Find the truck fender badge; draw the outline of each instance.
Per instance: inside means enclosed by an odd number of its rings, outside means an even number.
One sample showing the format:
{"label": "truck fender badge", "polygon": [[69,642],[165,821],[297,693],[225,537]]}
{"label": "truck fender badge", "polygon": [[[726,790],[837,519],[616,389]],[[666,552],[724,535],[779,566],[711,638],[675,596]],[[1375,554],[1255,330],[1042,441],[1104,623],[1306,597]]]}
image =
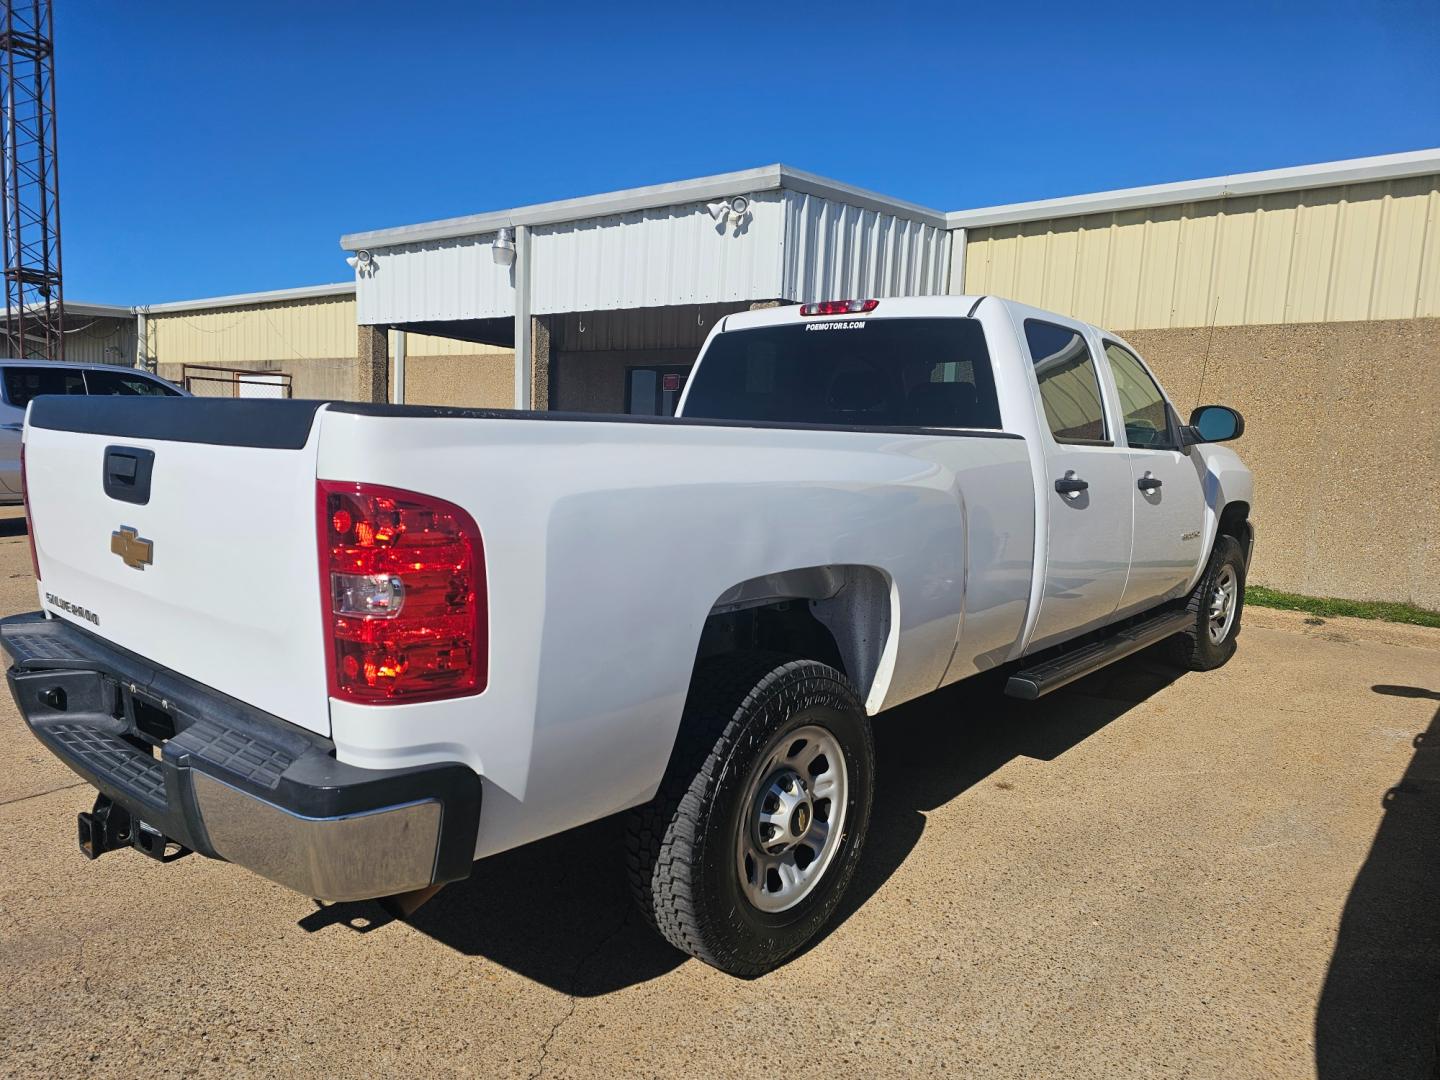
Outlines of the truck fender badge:
{"label": "truck fender badge", "polygon": [[1181,537],[1182,541],[1187,541],[1199,538],[1200,534],[1200,531],[1196,530],[1184,533]]}
{"label": "truck fender badge", "polygon": [[153,565],[153,542],[139,536],[137,530],[129,526],[122,526],[118,531],[112,532],[110,550],[121,558],[127,566],[143,571],[147,565]]}

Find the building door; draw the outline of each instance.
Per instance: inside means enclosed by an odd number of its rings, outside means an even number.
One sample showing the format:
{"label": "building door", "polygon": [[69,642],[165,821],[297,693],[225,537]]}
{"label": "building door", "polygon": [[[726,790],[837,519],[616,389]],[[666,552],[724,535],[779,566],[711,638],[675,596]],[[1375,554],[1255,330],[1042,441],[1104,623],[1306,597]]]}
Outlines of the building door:
{"label": "building door", "polygon": [[674,416],[690,368],[686,366],[655,366],[651,367],[633,367],[626,370],[626,385],[625,410],[627,414],[655,416]]}

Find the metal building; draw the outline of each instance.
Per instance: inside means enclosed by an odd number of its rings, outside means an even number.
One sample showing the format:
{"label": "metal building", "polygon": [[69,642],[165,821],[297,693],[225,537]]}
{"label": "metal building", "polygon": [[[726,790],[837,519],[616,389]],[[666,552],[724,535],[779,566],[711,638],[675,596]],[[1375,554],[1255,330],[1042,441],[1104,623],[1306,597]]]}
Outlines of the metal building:
{"label": "metal building", "polygon": [[357,266],[357,320],[372,329],[368,343],[362,331],[362,375],[380,395],[387,366],[386,327],[510,347],[516,352],[513,405],[524,408],[668,410],[674,398],[648,397],[648,388],[684,373],[716,318],[756,303],[799,302],[836,295],[889,296],[944,293],[951,253],[945,214],[777,165],[759,169],[411,226],[348,235],[341,239]]}
{"label": "metal building", "polygon": [[1124,334],[1151,362],[1182,409],[1213,399],[1237,406],[1248,416],[1243,451],[1257,470],[1259,532],[1286,538],[1262,547],[1253,573],[1266,584],[1312,594],[1407,600],[1440,609],[1440,154],[1440,152],[1429,150],[945,214],[780,166],[342,237],[355,265],[359,353],[355,396],[376,401],[407,396],[406,363],[389,364],[392,345],[408,352],[415,331],[516,350],[511,389],[457,403],[652,413],[670,411],[705,334],[723,314],[759,303],[905,294],[996,293],[1078,316]]}
{"label": "metal building", "polygon": [[[134,317],[131,307],[73,301],[65,301],[63,321],[53,321],[47,332],[58,332],[64,339],[64,357],[71,362],[116,364],[132,367],[135,355]],[[8,321],[0,322],[0,332],[5,337],[0,354],[9,357],[34,357],[46,350],[45,336],[36,336],[37,319],[20,320],[12,315]]]}

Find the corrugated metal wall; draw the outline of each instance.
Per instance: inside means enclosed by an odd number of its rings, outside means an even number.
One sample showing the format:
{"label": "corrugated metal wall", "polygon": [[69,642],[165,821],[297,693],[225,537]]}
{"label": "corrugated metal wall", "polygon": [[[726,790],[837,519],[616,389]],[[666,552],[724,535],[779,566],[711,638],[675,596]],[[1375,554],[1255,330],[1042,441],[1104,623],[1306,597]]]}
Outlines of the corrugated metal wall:
{"label": "corrugated metal wall", "polygon": [[1115,329],[1290,323],[1440,316],[1440,176],[1431,176],[975,229],[966,237],[964,286],[954,279],[951,291],[1009,297]]}
{"label": "corrugated metal wall", "polygon": [[[235,307],[152,313],[147,316],[148,357],[160,363],[242,364],[260,360],[284,362],[355,356],[357,349],[356,302],[354,296],[335,296]],[[464,341],[410,334],[406,343],[409,356],[469,355],[509,351]]]}
{"label": "corrugated metal wall", "polygon": [[107,316],[88,317],[81,315],[67,315],[65,345],[66,361],[77,363],[100,363],[127,366],[134,365],[135,320],[129,318],[115,318]]}
{"label": "corrugated metal wall", "polygon": [[771,191],[752,196],[750,220],[739,227],[715,220],[702,202],[535,228],[533,235],[532,309],[535,314],[717,303],[772,298],[780,296],[780,243],[785,231],[780,193]]}
{"label": "corrugated metal wall", "polygon": [[354,298],[339,296],[249,306],[148,314],[147,319],[147,356],[161,363],[191,363],[228,364],[257,360],[282,361],[354,356],[357,348]]}
{"label": "corrugated metal wall", "polygon": [[[738,229],[733,221],[717,222],[701,202],[535,227],[531,235],[531,311],[538,315],[584,311],[665,308],[782,299],[802,302],[833,297],[932,294],[943,292],[950,245],[949,232],[933,224],[790,190],[757,192],[750,199],[751,216]],[[514,312],[513,271],[493,263],[490,234],[374,250],[375,272],[358,280],[359,318],[364,325],[508,317]]]}
{"label": "corrugated metal wall", "polygon": [[785,191],[786,216],[784,274],[780,297],[802,303],[837,298],[943,294],[950,241],[949,232],[931,225],[798,192]]}
{"label": "corrugated metal wall", "polygon": [[374,271],[357,281],[358,317],[364,325],[377,325],[422,321],[442,321],[510,316],[514,314],[513,268],[495,263],[491,248],[493,233],[374,250]]}

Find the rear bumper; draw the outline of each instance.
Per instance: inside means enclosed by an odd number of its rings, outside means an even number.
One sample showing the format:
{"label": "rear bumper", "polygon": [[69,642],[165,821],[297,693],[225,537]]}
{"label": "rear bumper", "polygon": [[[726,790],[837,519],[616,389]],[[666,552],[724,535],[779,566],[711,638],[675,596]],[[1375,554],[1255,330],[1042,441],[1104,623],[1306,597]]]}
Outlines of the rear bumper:
{"label": "rear bumper", "polygon": [[69,767],[144,824],[196,852],[235,863],[307,895],[328,900],[356,900],[389,895],[467,877],[473,864],[481,801],[480,777],[462,762],[393,770],[363,769],[337,762],[331,742],[111,645],[70,624],[35,613],[0,620],[0,644],[12,659],[7,681],[20,712],[36,737]]}

